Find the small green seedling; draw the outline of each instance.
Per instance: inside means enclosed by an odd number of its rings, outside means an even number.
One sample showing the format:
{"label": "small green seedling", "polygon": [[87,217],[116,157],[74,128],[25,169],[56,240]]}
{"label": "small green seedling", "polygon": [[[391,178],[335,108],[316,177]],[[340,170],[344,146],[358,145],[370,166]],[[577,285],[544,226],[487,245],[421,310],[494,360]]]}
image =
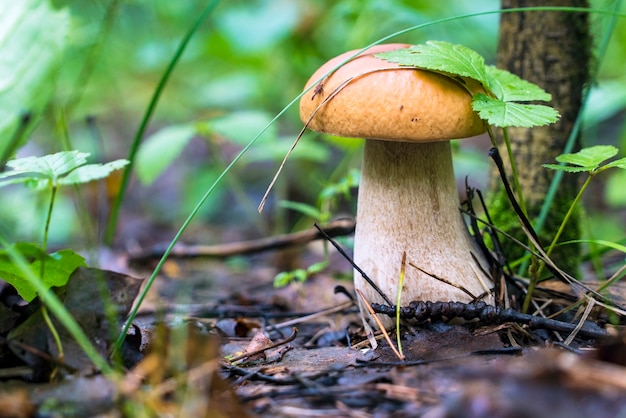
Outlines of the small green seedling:
{"label": "small green seedling", "polygon": [[564,229],[582,196],[588,187],[592,179],[599,174],[610,168],[617,168],[626,169],[626,157],[608,162],[607,161],[617,155],[618,151],[616,147],[608,145],[598,145],[582,149],[578,152],[569,154],[563,154],[556,157],[556,161],[562,164],[544,164],[543,166],[550,169],[573,173],[587,172],[587,177],[577,195],[571,204],[558,230],[546,252],[549,256],[556,245]]}
{"label": "small green seedling", "polygon": [[[105,178],[113,171],[123,168],[128,162],[124,160],[118,160],[103,164],[86,164],[89,154],[77,151],[65,151],[54,154],[38,157],[28,157],[8,161],[6,166],[12,170],[0,174],[0,187],[21,183],[37,189],[50,191],[50,199],[43,234],[42,244],[28,243],[18,243],[13,245],[13,249],[19,251],[31,264],[35,271],[40,271],[40,278],[46,287],[62,286],[66,284],[71,274],[77,267],[85,265],[84,259],[72,250],[63,250],[47,255],[47,245],[49,228],[56,195],[59,187],[67,185],[75,185]],[[33,300],[37,293],[36,288],[14,263],[13,258],[9,256],[8,250],[0,251],[0,277],[15,287],[22,298],[29,302]]]}
{"label": "small green seedling", "polygon": [[[360,170],[356,169],[352,169],[343,177],[336,182],[326,185],[318,195],[318,207],[301,202],[285,201],[280,202],[281,207],[297,211],[315,220],[316,223],[323,225],[331,220],[332,214],[331,209],[336,203],[338,197],[342,196],[347,199],[350,195],[350,191],[357,187],[360,177]],[[313,264],[304,269],[303,268],[278,273],[274,279],[274,287],[283,287],[288,285],[293,282],[303,282],[314,274],[318,274],[326,268],[329,263],[327,243],[324,244],[324,260]]]}

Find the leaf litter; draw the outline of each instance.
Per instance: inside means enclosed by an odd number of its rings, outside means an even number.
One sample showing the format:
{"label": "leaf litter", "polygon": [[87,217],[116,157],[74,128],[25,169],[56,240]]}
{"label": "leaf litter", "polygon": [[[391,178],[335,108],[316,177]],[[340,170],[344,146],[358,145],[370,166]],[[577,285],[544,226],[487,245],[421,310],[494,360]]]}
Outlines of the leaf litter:
{"label": "leaf litter", "polygon": [[[63,366],[32,355],[19,359],[26,370],[42,372],[12,377],[0,386],[1,411],[21,411],[23,417],[62,411],[64,416],[210,416],[237,417],[376,416],[386,417],[537,416],[549,411],[554,416],[614,415],[626,408],[624,380],[626,361],[623,357],[626,339],[616,336],[602,343],[577,336],[567,348],[560,342],[569,334],[508,321],[497,324],[432,317],[418,323],[407,322],[401,331],[405,360],[400,362],[386,343],[381,341],[378,350],[369,349],[352,299],[351,266],[336,254],[331,255],[330,269],[302,283],[279,289],[272,287],[276,261],[285,249],[270,253],[257,253],[247,257],[243,268],[229,259],[175,258],[170,261],[178,266],[159,278],[136,321],[123,352],[127,370],[115,380],[98,374],[70,338],[63,337],[65,356]],[[101,296],[94,283],[102,276],[116,303],[118,319],[127,313],[142,282],[124,275],[80,268],[64,290],[63,299],[93,341],[111,341]],[[9,340],[19,341],[56,355],[46,328],[32,311],[24,322],[14,318],[3,348],[16,356]],[[562,284],[557,290],[543,285],[538,297],[566,304],[582,296]],[[316,262],[320,255],[313,241],[298,256],[300,264]],[[45,379],[53,369],[62,369],[65,378],[48,383]],[[594,307],[593,319],[602,325],[607,320]],[[106,356],[107,344],[97,346]],[[25,383],[39,377],[41,384]]]}

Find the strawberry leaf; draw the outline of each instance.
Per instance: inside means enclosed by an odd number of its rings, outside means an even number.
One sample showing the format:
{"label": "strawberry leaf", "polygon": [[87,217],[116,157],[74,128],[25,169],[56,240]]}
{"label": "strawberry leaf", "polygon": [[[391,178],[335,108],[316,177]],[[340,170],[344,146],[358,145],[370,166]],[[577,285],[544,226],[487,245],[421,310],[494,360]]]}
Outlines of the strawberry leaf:
{"label": "strawberry leaf", "polygon": [[547,101],[551,100],[551,95],[538,86],[520,78],[516,75],[502,69],[499,69],[494,66],[487,66],[486,69],[488,76],[487,88],[499,99],[506,102],[515,101]]}
{"label": "strawberry leaf", "polygon": [[619,151],[616,147],[608,145],[597,145],[590,147],[584,148],[575,153],[566,154],[562,154],[556,157],[557,162],[573,165],[584,167],[590,167],[594,169],[599,167],[601,163],[616,155]]}
{"label": "strawberry leaf", "polygon": [[472,106],[482,119],[486,120],[489,124],[500,127],[516,126],[519,127],[529,127],[546,125],[555,122],[559,117],[558,111],[548,106],[539,105],[523,104],[512,102],[506,102],[481,94],[476,94],[473,99]]}
{"label": "strawberry leaf", "polygon": [[562,171],[572,173],[587,172],[591,171],[595,168],[593,167],[570,166],[565,165],[551,164],[543,164],[543,167],[554,170],[558,171]]}
{"label": "strawberry leaf", "polygon": [[429,41],[425,44],[422,44],[387,52],[376,54],[376,57],[405,66],[411,66],[423,69],[455,75],[472,78],[484,84],[487,84],[488,78],[483,57],[474,51],[462,45],[458,45],[440,41]]}

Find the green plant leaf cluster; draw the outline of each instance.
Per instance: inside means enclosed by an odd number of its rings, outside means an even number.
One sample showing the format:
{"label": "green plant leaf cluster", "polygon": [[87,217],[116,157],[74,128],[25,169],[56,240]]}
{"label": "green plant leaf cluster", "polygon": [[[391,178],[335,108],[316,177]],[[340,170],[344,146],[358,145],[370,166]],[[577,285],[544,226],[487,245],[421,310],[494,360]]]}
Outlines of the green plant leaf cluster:
{"label": "green plant leaf cluster", "polygon": [[561,154],[555,158],[562,165],[556,164],[544,164],[543,167],[551,169],[574,173],[581,172],[588,172],[593,175],[610,168],[614,167],[626,169],[626,157],[606,163],[605,162],[616,155],[619,151],[616,147],[609,145],[599,145],[585,148],[575,153]]}
{"label": "green plant leaf cluster", "polygon": [[[523,103],[534,101],[549,101],[552,97],[538,86],[526,81],[507,71],[485,64],[483,57],[471,49],[464,46],[441,41],[428,41],[427,43],[377,54],[379,58],[402,65],[437,72],[452,78],[461,83],[473,94],[472,108],[491,125],[501,127],[517,126],[524,127],[540,126],[555,122],[559,117],[558,112],[549,106]],[[480,83],[487,94],[471,90],[464,80],[458,79],[469,78]]]}
{"label": "green plant leaf cluster", "polygon": [[[24,242],[11,244],[12,249],[23,255],[30,264],[33,271],[39,272],[43,271],[42,283],[47,288],[64,286],[75,269],[81,266],[86,266],[85,259],[74,251],[67,249],[48,254],[37,244]],[[32,301],[37,294],[36,288],[24,274],[21,269],[17,266],[9,255],[10,251],[7,248],[0,250],[0,277],[5,281],[13,286],[24,300],[28,302]]]}
{"label": "green plant leaf cluster", "polygon": [[58,153],[37,157],[28,157],[11,160],[5,165],[13,170],[0,173],[0,187],[17,183],[25,183],[32,186],[41,187],[81,184],[105,178],[112,172],[122,168],[128,164],[127,160],[122,159],[103,164],[87,164],[87,157],[91,154],[78,151],[63,151]]}

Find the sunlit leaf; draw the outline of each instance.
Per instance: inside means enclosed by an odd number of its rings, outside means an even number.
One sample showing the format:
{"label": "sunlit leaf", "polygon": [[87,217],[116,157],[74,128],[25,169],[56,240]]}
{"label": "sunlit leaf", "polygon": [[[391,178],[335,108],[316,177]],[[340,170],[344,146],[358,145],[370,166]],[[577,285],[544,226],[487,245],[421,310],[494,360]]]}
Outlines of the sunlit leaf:
{"label": "sunlit leaf", "polygon": [[120,159],[114,161],[102,164],[90,164],[79,167],[71,172],[66,176],[60,178],[58,183],[61,185],[80,184],[102,179],[108,177],[111,173],[124,167],[130,162],[124,159]]}
{"label": "sunlit leaf", "polygon": [[54,180],[86,163],[89,154],[78,151],[65,151],[38,157],[28,157],[11,160],[5,164],[13,170],[0,174],[0,178],[8,177],[18,175],[27,175],[37,177],[45,177]]}
{"label": "sunlit leaf", "polygon": [[127,164],[128,160],[118,160],[104,164],[92,164],[86,165],[88,153],[77,151],[64,151],[53,154],[37,157],[27,157],[8,161],[6,165],[10,170],[0,174],[0,187],[19,182],[46,185],[52,183],[56,185],[64,185],[84,183],[107,177],[113,171],[122,168]]}
{"label": "sunlit leaf", "polygon": [[412,66],[424,69],[472,78],[484,84],[487,84],[488,78],[483,57],[471,49],[464,46],[441,41],[429,41],[424,44],[416,45],[406,48],[376,54],[377,57],[385,60],[407,66]]}
{"label": "sunlit leaf", "polygon": [[169,126],[158,131],[145,140],[139,150],[136,157],[136,172],[140,181],[144,184],[150,184],[178,157],[196,133],[195,127],[190,124],[183,124]]}
{"label": "sunlit leaf", "polygon": [[598,145],[590,147],[584,148],[577,152],[576,153],[562,154],[556,157],[556,160],[561,163],[569,164],[584,167],[589,167],[596,168],[603,162],[614,156],[618,153],[618,149],[616,147],[608,145]]}
{"label": "sunlit leaf", "polygon": [[500,127],[508,127],[512,126],[521,127],[530,127],[546,125],[554,122],[558,120],[559,116],[558,112],[554,109],[548,106],[538,105],[523,104],[511,102],[506,102],[480,94],[476,94],[473,99],[472,106],[482,119],[486,120],[489,124]]}

